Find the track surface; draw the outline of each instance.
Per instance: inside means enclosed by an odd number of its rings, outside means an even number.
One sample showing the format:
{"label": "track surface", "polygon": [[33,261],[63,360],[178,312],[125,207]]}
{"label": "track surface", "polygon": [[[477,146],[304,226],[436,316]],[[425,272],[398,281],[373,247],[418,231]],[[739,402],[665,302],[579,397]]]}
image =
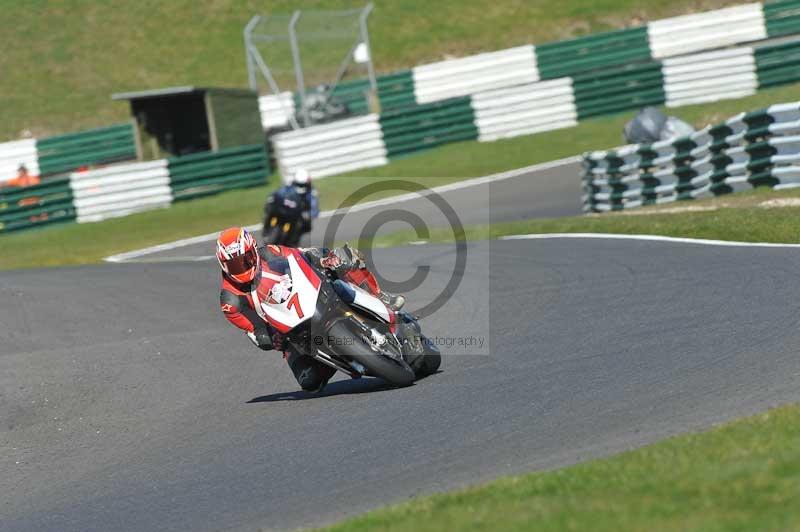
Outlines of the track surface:
{"label": "track surface", "polygon": [[[542,217],[572,216],[581,214],[580,195],[580,162],[571,162],[551,168],[546,167],[503,180],[443,192],[439,195],[455,210],[462,225],[475,225]],[[376,215],[389,209],[399,209],[418,216],[429,228],[446,227],[450,224],[436,205],[421,197],[411,201],[404,201],[396,204],[379,206],[347,214],[335,236],[335,241],[354,240],[358,239],[365,225]],[[140,260],[179,260],[206,257],[214,251],[207,241],[146,255]],[[302,246],[322,245],[325,241],[325,230],[330,219],[320,219],[311,234],[303,238]],[[376,234],[385,234],[409,228],[407,224],[399,222],[383,225]],[[437,180],[432,180],[430,186],[435,188]]]}
{"label": "track surface", "polygon": [[[211,262],[123,264],[0,274],[0,487],[0,531],[247,530],[321,524],[416,495],[454,488],[506,474],[557,466],[615,452],[800,398],[797,383],[800,372],[798,316],[800,253],[790,249],[723,248],[660,242],[608,240],[529,240],[470,244],[464,279],[444,308],[424,320],[425,332],[457,338],[484,338],[489,348],[445,348],[444,371],[405,389],[387,389],[374,379],[335,381],[321,397],[300,393],[281,357],[256,350],[224,321],[217,308],[217,274]],[[418,265],[431,265],[429,277],[409,298],[416,309],[431,299],[451,276],[455,251],[450,245],[377,250],[374,257],[380,273],[393,280],[407,278]]]}

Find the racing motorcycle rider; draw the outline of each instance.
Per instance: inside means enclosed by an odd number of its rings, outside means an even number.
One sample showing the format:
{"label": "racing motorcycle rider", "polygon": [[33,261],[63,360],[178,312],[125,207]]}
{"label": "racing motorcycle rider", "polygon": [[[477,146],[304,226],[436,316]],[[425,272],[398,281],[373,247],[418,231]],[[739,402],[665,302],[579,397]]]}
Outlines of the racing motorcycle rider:
{"label": "racing motorcycle rider", "polygon": [[285,201],[298,204],[301,215],[302,223],[300,234],[304,234],[310,232],[312,228],[312,221],[319,216],[318,195],[311,182],[310,174],[302,167],[295,171],[291,183],[280,188],[268,197],[264,210],[264,227],[262,237],[266,237],[269,230],[269,221],[274,213],[274,206]]}
{"label": "racing motorcycle rider", "polygon": [[[284,344],[282,335],[257,314],[251,294],[253,281],[258,281],[263,271],[269,275],[284,274],[289,271],[285,248],[273,245],[260,248],[252,235],[244,228],[232,227],[219,234],[216,254],[222,273],[220,299],[221,311],[232,324],[243,330],[254,344],[264,350],[277,350],[282,352],[301,388],[307,391],[321,391],[336,370]],[[331,250],[324,248],[306,248],[300,250],[311,263],[336,272],[338,278],[333,282],[333,286],[339,296],[347,303],[352,303],[356,293],[342,278],[362,288],[382,301],[389,308],[397,312],[406,301],[402,295],[394,295],[381,291],[374,276],[366,267],[363,258],[357,250],[347,247]],[[402,311],[401,316],[408,324],[414,319]]]}

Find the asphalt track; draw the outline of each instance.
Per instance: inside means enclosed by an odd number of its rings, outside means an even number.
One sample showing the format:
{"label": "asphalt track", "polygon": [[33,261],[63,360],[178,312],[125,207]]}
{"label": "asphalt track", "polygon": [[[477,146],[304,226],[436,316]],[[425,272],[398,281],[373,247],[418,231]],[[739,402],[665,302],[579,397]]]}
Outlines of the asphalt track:
{"label": "asphalt track", "polygon": [[[211,261],[117,264],[0,274],[0,372],[1,530],[256,530],[325,524],[382,505],[514,473],[559,466],[632,448],[661,438],[800,399],[797,383],[800,372],[798,315],[800,254],[796,249],[719,247],[667,242],[555,239],[470,243],[462,282],[444,307],[423,321],[426,332],[452,339],[476,339],[474,346],[444,348],[443,371],[406,389],[388,389],[375,379],[335,381],[321,397],[301,394],[280,357],[255,350],[222,319],[217,309],[216,272]],[[376,250],[375,263],[385,277],[398,280],[409,276],[419,264],[432,267],[425,282],[409,295],[415,309],[433,299],[452,274],[456,251],[451,245]]]}
{"label": "asphalt track", "polygon": [[[547,164],[534,166],[530,171],[520,173],[512,172],[510,177],[500,174],[501,180],[479,180],[475,185],[459,183],[443,186],[443,191],[436,194],[454,209],[460,224],[466,226],[547,217],[571,216],[581,214],[580,162],[563,159],[563,164]],[[301,246],[316,246],[349,240],[356,241],[371,220],[378,221],[381,214],[391,209],[401,209],[404,213],[417,217],[428,229],[451,226],[450,222],[437,205],[422,195],[410,194],[411,199],[398,202],[390,200],[380,201],[374,207],[348,212],[342,219],[340,225],[333,238],[326,239],[326,230],[332,217],[326,216],[317,221],[313,231],[302,240]],[[164,260],[169,261],[206,258],[213,253],[213,235],[203,241],[170,249],[160,250],[134,259],[148,261]],[[378,236],[410,228],[410,224],[400,221],[391,221],[381,225],[373,234]],[[441,180],[431,179],[428,187],[436,190]]]}

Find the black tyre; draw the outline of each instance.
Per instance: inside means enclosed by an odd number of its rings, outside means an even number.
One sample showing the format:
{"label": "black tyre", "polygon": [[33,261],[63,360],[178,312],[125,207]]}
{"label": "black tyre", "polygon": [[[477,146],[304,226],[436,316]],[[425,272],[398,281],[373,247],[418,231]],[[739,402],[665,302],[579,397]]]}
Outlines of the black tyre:
{"label": "black tyre", "polygon": [[424,336],[421,336],[421,340],[423,344],[425,353],[423,356],[423,361],[418,372],[427,375],[435,373],[439,368],[441,364],[441,354],[437,347],[428,339]]}
{"label": "black tyre", "polygon": [[302,236],[302,224],[298,223],[294,223],[286,235],[285,240],[285,245],[291,247],[298,247]]}
{"label": "black tyre", "polygon": [[416,321],[404,321],[406,322],[401,324],[398,332],[402,340],[407,361],[414,371],[417,378],[419,379],[434,373],[438,370],[441,364],[441,355],[439,350],[434,343],[422,334],[419,325]]}
{"label": "black tyre", "polygon": [[378,377],[396,386],[407,386],[412,384],[415,379],[414,371],[401,357],[398,348],[392,344],[386,344],[380,348],[392,352],[393,356],[382,354],[370,347],[370,342],[365,338],[364,333],[358,324],[346,318],[334,324],[329,330],[328,335],[338,339],[342,346],[330,346],[334,351],[341,356],[347,357],[364,366],[367,370],[369,375]]}

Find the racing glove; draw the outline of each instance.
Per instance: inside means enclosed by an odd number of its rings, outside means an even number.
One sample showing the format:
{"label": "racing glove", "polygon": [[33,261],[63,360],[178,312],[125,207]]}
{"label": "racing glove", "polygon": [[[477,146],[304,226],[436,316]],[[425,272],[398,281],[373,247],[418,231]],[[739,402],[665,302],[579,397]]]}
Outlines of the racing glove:
{"label": "racing glove", "polygon": [[336,254],[334,250],[330,250],[328,254],[320,259],[320,264],[323,268],[328,269],[335,271],[343,266],[341,258]]}
{"label": "racing glove", "polygon": [[329,250],[327,254],[320,259],[320,263],[323,268],[330,269],[338,273],[342,273],[349,270],[365,268],[366,264],[364,257],[359,251],[346,244],[342,247]]}

